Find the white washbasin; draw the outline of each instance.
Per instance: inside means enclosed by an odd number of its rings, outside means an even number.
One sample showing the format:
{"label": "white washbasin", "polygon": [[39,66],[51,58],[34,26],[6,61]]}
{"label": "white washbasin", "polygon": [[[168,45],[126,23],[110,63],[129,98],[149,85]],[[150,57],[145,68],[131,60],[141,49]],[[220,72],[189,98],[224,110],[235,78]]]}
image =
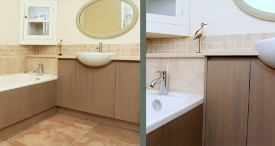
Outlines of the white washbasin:
{"label": "white washbasin", "polygon": [[273,68],[275,68],[275,38],[269,38],[271,39],[267,39],[256,42],[253,46],[253,49],[256,49],[258,52],[259,53],[258,58],[262,61],[269,66]]}
{"label": "white washbasin", "polygon": [[108,63],[112,60],[112,56],[116,54],[114,53],[103,53],[87,52],[79,52],[81,53],[77,53],[78,60],[82,63],[86,65],[93,66],[102,66]]}

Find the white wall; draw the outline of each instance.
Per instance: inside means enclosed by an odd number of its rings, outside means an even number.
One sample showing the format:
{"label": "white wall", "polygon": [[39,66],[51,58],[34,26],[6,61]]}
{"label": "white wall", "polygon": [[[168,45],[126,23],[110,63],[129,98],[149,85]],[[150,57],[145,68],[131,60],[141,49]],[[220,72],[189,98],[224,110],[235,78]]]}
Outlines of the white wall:
{"label": "white wall", "polygon": [[0,44],[2,44],[7,45],[7,44],[11,45],[18,44],[19,40],[19,0],[0,0],[0,40]]}
{"label": "white wall", "polygon": [[[130,31],[123,35],[112,39],[100,40],[94,39],[87,37],[81,33],[78,29],[76,25],[76,16],[79,9],[86,3],[91,0],[58,0],[58,39],[63,39],[64,44],[86,44],[97,43],[101,41],[104,43],[140,43],[140,16],[136,24]],[[13,44],[17,45],[19,41],[19,0],[0,0],[0,44],[6,44],[13,45]],[[140,7],[140,0],[131,0],[135,3],[139,11]]]}
{"label": "white wall", "polygon": [[205,28],[204,35],[213,35],[234,34],[256,33],[275,32],[275,22],[264,21],[253,17],[247,14],[238,8],[235,4],[233,0],[190,0],[190,30],[191,36],[199,29],[201,21],[208,24]]}

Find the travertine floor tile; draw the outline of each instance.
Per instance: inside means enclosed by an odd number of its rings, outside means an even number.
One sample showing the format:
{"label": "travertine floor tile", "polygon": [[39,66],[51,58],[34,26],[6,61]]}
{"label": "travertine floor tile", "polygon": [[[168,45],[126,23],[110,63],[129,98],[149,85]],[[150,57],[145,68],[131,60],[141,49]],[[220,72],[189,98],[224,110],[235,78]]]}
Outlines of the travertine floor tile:
{"label": "travertine floor tile", "polygon": [[102,124],[98,124],[90,130],[90,132],[95,133],[99,135],[121,141],[131,144],[136,145],[140,145],[140,133],[135,132],[111,126]]}
{"label": "travertine floor tile", "polygon": [[67,146],[71,144],[78,138],[84,135],[87,131],[85,130],[80,129],[68,126],[54,122],[47,120],[17,135],[12,139],[14,139],[20,142],[29,146]]}
{"label": "travertine floor tile", "polygon": [[0,142],[0,146],[72,146],[70,145],[77,146],[121,146],[140,145],[140,140],[139,133],[123,129],[102,124],[98,124],[90,121],[72,117],[65,115],[59,114],[55,116],[34,126],[11,138],[5,141]]}
{"label": "travertine floor tile", "polygon": [[97,124],[95,122],[87,121],[89,120],[84,120],[77,118],[61,114],[59,114],[49,119],[49,121],[51,121],[55,122],[69,126],[80,129],[85,130],[89,130]]}
{"label": "travertine floor tile", "polygon": [[17,141],[13,139],[8,139],[8,140],[1,142],[0,141],[0,146],[25,146],[27,145],[23,144],[22,143]]}
{"label": "travertine floor tile", "polygon": [[74,141],[73,146],[128,146],[131,145],[123,142],[122,142],[110,139],[111,138],[108,138],[98,135],[88,132],[88,133],[84,135],[84,136],[80,138],[75,142]]}

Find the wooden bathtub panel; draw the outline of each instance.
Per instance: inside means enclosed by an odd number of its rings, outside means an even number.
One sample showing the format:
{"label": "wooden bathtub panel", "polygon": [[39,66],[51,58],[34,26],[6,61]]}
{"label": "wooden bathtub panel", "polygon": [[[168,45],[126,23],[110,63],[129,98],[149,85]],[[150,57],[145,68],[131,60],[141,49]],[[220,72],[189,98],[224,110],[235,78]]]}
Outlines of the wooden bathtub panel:
{"label": "wooden bathtub panel", "polygon": [[0,92],[0,129],[11,125],[25,119],[40,113],[56,106],[57,96],[57,81],[51,81],[47,82],[34,85],[24,87],[10,90],[2,92]]}

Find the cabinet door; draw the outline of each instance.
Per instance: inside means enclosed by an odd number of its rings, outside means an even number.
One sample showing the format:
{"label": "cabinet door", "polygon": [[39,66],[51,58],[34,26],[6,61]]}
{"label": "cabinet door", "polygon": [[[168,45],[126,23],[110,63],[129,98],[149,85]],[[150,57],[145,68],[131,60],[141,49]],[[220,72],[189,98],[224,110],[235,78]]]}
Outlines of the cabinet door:
{"label": "cabinet door", "polygon": [[168,0],[170,1],[164,0],[146,0],[147,7],[146,8],[146,21],[149,22],[167,23],[172,24],[182,24],[184,15],[184,8],[187,8],[188,11],[189,7],[189,5],[188,0]]}
{"label": "cabinet door", "polygon": [[115,89],[115,63],[111,63],[108,65],[101,68],[90,68],[82,66],[81,64],[77,62],[76,78],[77,82],[76,91],[76,109],[90,113],[96,114],[108,117],[114,117]]}
{"label": "cabinet door", "polygon": [[116,63],[116,92],[115,113],[115,118],[136,123],[139,123],[140,115],[140,63],[135,63],[120,62]]}
{"label": "cabinet door", "polygon": [[20,44],[34,44],[38,45],[39,44],[52,45],[56,45],[57,31],[57,2],[56,0],[46,1],[36,0],[38,1],[20,0]]}
{"label": "cabinet door", "polygon": [[189,36],[189,0],[146,0],[147,5],[146,6],[146,34],[148,38],[159,38],[159,36],[165,37],[180,36]]}
{"label": "cabinet door", "polygon": [[262,63],[258,62],[259,64],[252,62],[251,71],[250,95],[249,108],[248,132],[248,138],[247,145],[275,145],[275,124],[274,126],[275,120],[275,83],[275,70],[268,67]]}
{"label": "cabinet door", "polygon": [[221,58],[219,59],[215,58],[211,59],[211,57],[208,61],[207,79],[206,100],[205,139],[205,145],[246,145],[247,127],[248,106],[249,86],[250,62],[251,61],[231,58]]}
{"label": "cabinet door", "polygon": [[75,62],[77,61],[71,60],[59,60],[58,63],[58,98],[57,102],[58,106],[67,107],[65,108],[75,109],[75,85],[76,81],[75,76]]}
{"label": "cabinet door", "polygon": [[53,31],[53,23],[52,25],[53,19],[53,7],[47,4],[33,4],[27,3],[25,4],[24,29],[24,39],[52,39]]}

